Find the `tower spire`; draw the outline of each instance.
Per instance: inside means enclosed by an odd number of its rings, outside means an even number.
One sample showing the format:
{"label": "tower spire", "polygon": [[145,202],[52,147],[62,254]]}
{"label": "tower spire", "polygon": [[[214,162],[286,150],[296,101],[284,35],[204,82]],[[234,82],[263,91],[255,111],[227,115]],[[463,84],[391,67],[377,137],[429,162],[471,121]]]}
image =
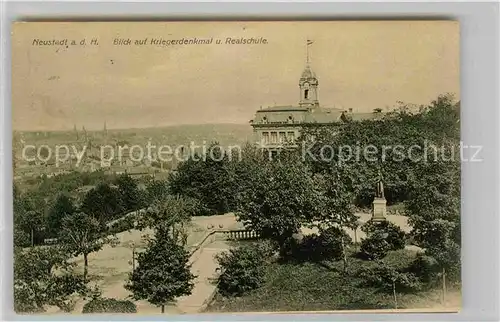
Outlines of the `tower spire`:
{"label": "tower spire", "polygon": [[315,75],[310,66],[310,55],[309,46],[313,44],[313,41],[307,38],[306,43],[306,65],[304,70],[299,80],[300,96],[299,106],[304,107],[310,108],[319,106],[318,95],[318,80]]}

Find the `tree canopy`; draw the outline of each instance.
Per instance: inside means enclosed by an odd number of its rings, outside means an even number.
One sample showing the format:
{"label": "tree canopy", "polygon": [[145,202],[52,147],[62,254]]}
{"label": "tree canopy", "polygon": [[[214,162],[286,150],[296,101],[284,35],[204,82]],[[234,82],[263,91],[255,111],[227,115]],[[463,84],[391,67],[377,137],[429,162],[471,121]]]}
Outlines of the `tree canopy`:
{"label": "tree canopy", "polygon": [[152,304],[161,307],[163,314],[165,306],[173,302],[177,297],[190,294],[194,286],[193,281],[195,277],[190,271],[189,258],[189,254],[183,245],[177,243],[167,229],[160,229],[155,232],[155,237],[149,241],[147,248],[144,252],[139,253],[138,258],[138,267],[130,275],[129,280],[125,287],[133,293],[133,298],[137,300],[146,300]]}

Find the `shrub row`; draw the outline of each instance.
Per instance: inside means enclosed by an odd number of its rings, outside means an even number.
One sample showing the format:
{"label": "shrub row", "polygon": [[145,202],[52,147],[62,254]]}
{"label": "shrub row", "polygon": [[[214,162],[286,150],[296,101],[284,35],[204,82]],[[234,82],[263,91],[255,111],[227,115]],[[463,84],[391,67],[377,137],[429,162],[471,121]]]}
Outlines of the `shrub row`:
{"label": "shrub row", "polygon": [[135,304],[128,300],[119,300],[111,298],[95,298],[85,304],[83,308],[82,313],[137,313],[137,309]]}

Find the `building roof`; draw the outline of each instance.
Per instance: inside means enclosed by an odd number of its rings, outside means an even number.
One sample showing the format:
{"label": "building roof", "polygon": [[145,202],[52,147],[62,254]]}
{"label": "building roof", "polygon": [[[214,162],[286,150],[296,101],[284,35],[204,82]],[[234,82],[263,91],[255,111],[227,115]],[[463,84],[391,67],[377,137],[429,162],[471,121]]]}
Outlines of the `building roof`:
{"label": "building roof", "polygon": [[306,66],[303,72],[302,73],[301,78],[307,78],[305,79],[312,78],[316,78],[316,77],[315,73],[312,70],[309,65],[306,65]]}
{"label": "building roof", "polygon": [[350,119],[354,121],[371,120],[375,120],[382,117],[385,114],[381,113],[368,112],[366,113],[349,113],[349,115]]}
{"label": "building roof", "polygon": [[310,109],[305,107],[291,106],[274,106],[257,111],[256,115],[252,123],[253,125],[260,124],[264,125],[267,124],[293,124],[316,123],[321,124],[338,122],[345,111],[333,108],[324,108],[318,107]]}
{"label": "building roof", "polygon": [[324,124],[335,123],[343,121],[342,115],[353,121],[370,120],[375,120],[383,117],[384,113],[378,113],[370,112],[358,113],[348,112],[344,110],[335,108],[327,108],[321,107],[309,108],[297,106],[273,106],[256,111],[255,118],[251,121],[252,125],[259,125],[286,124],[290,125],[311,124]]}
{"label": "building roof", "polygon": [[306,107],[288,105],[286,106],[273,106],[262,109],[257,111],[257,113],[263,113],[273,111],[300,111],[302,112],[307,111],[307,107]]}

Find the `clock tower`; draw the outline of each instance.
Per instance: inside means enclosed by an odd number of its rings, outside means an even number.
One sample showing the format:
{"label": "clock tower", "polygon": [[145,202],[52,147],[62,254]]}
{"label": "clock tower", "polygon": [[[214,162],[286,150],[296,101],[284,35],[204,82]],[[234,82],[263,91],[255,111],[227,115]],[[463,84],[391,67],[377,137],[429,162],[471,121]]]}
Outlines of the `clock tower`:
{"label": "clock tower", "polygon": [[299,80],[300,96],[299,106],[306,107],[310,109],[319,106],[318,93],[318,80],[315,74],[312,70],[310,66],[309,51],[309,46],[313,44],[313,41],[308,39],[306,45],[306,66]]}
{"label": "clock tower", "polygon": [[299,106],[311,108],[319,106],[318,93],[318,84],[319,86],[318,80],[316,76],[308,64],[307,64],[299,80],[300,96]]}

